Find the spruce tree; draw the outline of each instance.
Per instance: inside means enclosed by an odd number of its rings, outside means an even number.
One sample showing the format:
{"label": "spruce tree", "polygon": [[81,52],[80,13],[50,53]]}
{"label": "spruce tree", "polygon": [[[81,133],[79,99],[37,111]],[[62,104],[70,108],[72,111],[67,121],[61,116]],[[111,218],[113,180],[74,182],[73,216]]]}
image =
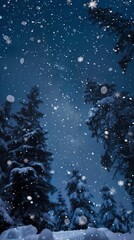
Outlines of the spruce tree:
{"label": "spruce tree", "polygon": [[51,208],[51,203],[49,198],[49,194],[51,194],[56,190],[51,183],[51,179],[52,175],[51,170],[52,154],[47,150],[46,137],[46,133],[41,125],[40,121],[43,116],[39,109],[39,105],[43,103],[39,95],[39,90],[37,86],[33,86],[31,90],[27,95],[27,102],[21,102],[22,107],[18,113],[13,116],[16,122],[12,134],[12,140],[9,147],[11,164],[10,165],[10,178],[9,183],[5,188],[5,199],[10,202],[10,214],[14,217],[16,224],[32,224],[36,226],[40,230],[48,226],[47,218],[44,219],[45,212],[49,212]]}
{"label": "spruce tree", "polygon": [[56,231],[66,230],[68,229],[69,221],[68,211],[65,200],[64,199],[60,191],[58,193],[57,201],[55,209],[55,217]]}
{"label": "spruce tree", "polygon": [[115,92],[115,84],[111,84],[107,83],[102,84],[89,79],[87,79],[86,84],[86,88],[84,96],[86,105],[87,103],[95,105],[97,102],[98,101],[105,97],[107,97],[111,95]]}
{"label": "spruce tree", "polygon": [[[134,166],[133,162],[134,152],[134,128],[133,124],[134,120],[134,101],[132,97],[126,92],[113,92],[113,94],[111,90],[111,95],[107,96],[104,94],[104,97],[98,101],[96,101],[96,96],[94,92],[95,104],[93,101],[89,102],[89,98],[87,98],[88,102],[92,104],[89,113],[87,123],[88,127],[92,134],[92,137],[96,137],[97,140],[102,140],[104,147],[104,152],[101,158],[101,163],[103,167],[107,168],[107,171],[114,170],[114,178],[117,174],[123,176],[124,180],[124,186],[126,190],[130,196],[134,206],[134,188],[133,184],[134,176]],[[90,95],[89,87],[88,87],[87,91]],[[106,86],[107,91],[108,93],[108,89]]]}
{"label": "spruce tree", "polygon": [[83,229],[87,228],[88,225],[93,226],[95,226],[96,225],[95,220],[95,212],[93,208],[93,204],[91,200],[92,196],[89,192],[87,185],[86,178],[80,174],[78,170],[74,170],[68,182],[66,187],[67,193],[69,197],[70,205],[70,217],[71,221],[70,225],[70,229]]}
{"label": "spruce tree", "polygon": [[120,212],[121,220],[123,224],[123,227],[121,232],[126,233],[127,232],[131,233],[131,230],[133,226],[131,216],[132,218],[132,211],[128,212],[130,211],[127,211],[127,210],[121,203],[120,208]]}
{"label": "spruce tree", "polygon": [[98,216],[98,220],[100,228],[101,227],[105,227],[114,232],[123,232],[125,228],[125,227],[122,220],[121,219],[120,215],[118,214],[116,201],[111,193],[110,188],[106,185],[104,185],[101,191],[102,197],[102,202]]}
{"label": "spruce tree", "polygon": [[89,8],[89,16],[90,20],[94,23],[98,23],[100,27],[104,28],[106,30],[111,34],[115,34],[117,39],[117,41],[114,47],[114,51],[117,53],[122,53],[124,54],[119,61],[119,64],[123,71],[126,71],[128,65],[131,60],[133,60],[134,50],[134,25],[133,20],[123,18],[121,14],[112,12],[112,9],[106,8],[92,8],[94,9]]}

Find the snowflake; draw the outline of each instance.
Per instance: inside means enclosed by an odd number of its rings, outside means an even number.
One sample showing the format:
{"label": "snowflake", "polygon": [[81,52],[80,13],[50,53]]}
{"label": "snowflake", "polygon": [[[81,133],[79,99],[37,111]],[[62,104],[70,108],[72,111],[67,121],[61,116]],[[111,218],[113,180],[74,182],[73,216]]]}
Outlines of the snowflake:
{"label": "snowflake", "polygon": [[67,4],[69,5],[72,5],[72,0],[67,0]]}
{"label": "snowflake", "polygon": [[25,158],[23,161],[24,163],[28,163],[29,161],[29,160]]}
{"label": "snowflake", "polygon": [[34,42],[34,40],[35,40],[33,36],[32,38],[31,36],[30,41]]}
{"label": "snowflake", "polygon": [[58,110],[59,106],[54,106],[53,108],[56,112]]}
{"label": "snowflake", "polygon": [[124,185],[124,181],[120,180],[119,179],[118,184],[119,186],[123,186]]}
{"label": "snowflake", "polygon": [[35,215],[30,215],[30,219],[33,219],[31,220],[35,219]]}
{"label": "snowflake", "polygon": [[105,135],[108,135],[110,133],[106,130],[104,131]]}
{"label": "snowflake", "polygon": [[83,62],[84,58],[81,56],[80,57],[79,56],[77,60],[79,61],[77,62]]}
{"label": "snowflake", "polygon": [[27,200],[31,201],[32,199],[32,197],[31,196],[27,196]]}
{"label": "snowflake", "polygon": [[39,11],[41,8],[42,7],[38,6],[35,8]]}
{"label": "snowflake", "polygon": [[128,136],[133,136],[133,132],[129,131],[128,134]]}
{"label": "snowflake", "polygon": [[26,26],[27,24],[27,22],[26,21],[22,21],[21,24],[21,25]]}
{"label": "snowflake", "polygon": [[13,103],[15,101],[15,97],[11,95],[8,95],[6,98],[7,101],[11,103]]}
{"label": "snowflake", "polygon": [[109,189],[111,190],[109,191],[111,195],[114,195],[116,193],[116,189],[113,187]]}
{"label": "snowflake", "polygon": [[97,7],[97,2],[92,0],[90,0],[92,1],[88,3],[88,7],[92,9],[92,10]]}
{"label": "snowflake", "polygon": [[50,173],[53,174],[56,172],[53,170],[51,170]]}
{"label": "snowflake", "polygon": [[128,210],[127,213],[127,214],[131,214],[132,212],[132,210]]}
{"label": "snowflake", "polygon": [[82,176],[82,180],[86,180],[86,176]]}
{"label": "snowflake", "polygon": [[12,163],[12,161],[10,160],[9,161],[8,159],[7,164],[9,167]]}
{"label": "snowflake", "polygon": [[108,90],[106,86],[102,86],[101,88],[101,92],[102,94],[106,94]]}
{"label": "snowflake", "polygon": [[25,59],[24,58],[20,58],[20,64],[24,64]]}
{"label": "snowflake", "polygon": [[113,68],[111,67],[110,66],[108,70],[109,72],[113,71]]}
{"label": "snowflake", "polygon": [[70,141],[71,143],[75,143],[75,139],[71,139]]}
{"label": "snowflake", "polygon": [[118,92],[116,92],[115,95],[116,98],[118,98],[122,95]]}
{"label": "snowflake", "polygon": [[9,36],[5,35],[3,35],[3,38],[8,45],[12,43],[11,38]]}

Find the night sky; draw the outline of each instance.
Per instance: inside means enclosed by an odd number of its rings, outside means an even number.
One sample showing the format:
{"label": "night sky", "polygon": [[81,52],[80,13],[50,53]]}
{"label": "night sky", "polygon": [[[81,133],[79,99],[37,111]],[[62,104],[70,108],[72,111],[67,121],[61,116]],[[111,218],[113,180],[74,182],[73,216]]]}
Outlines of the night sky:
{"label": "night sky", "polygon": [[[91,138],[86,122],[90,105],[84,105],[84,97],[85,83],[87,78],[101,82],[117,83],[117,91],[126,90],[132,93],[134,88],[132,81],[134,77],[133,62],[129,64],[127,71],[124,75],[117,63],[120,57],[114,53],[113,49],[116,38],[114,35],[110,36],[103,30],[89,22],[88,11],[88,3],[91,1],[82,0],[0,0],[0,71],[1,75],[0,84],[0,101],[3,102],[8,95],[12,95],[16,98],[13,104],[13,111],[19,109],[19,100],[26,99],[26,94],[35,83],[39,85],[44,103],[41,108],[44,115],[42,122],[45,130],[48,130],[48,146],[52,153],[54,159],[52,169],[54,170],[53,183],[64,192],[66,184],[67,178],[74,167],[78,167],[83,175],[87,177],[87,181],[96,203],[100,203],[101,200],[99,192],[104,182],[116,190],[115,197],[119,202],[123,201],[127,208],[131,208],[129,198],[121,186],[118,186],[118,180],[123,179],[120,177],[112,181],[112,174],[103,169],[100,164],[100,157],[103,150],[102,145]],[[129,0],[125,1],[121,0],[101,0],[96,2],[98,7],[110,7],[114,10],[122,13],[123,17],[129,18],[133,18],[134,6],[133,0]]]}

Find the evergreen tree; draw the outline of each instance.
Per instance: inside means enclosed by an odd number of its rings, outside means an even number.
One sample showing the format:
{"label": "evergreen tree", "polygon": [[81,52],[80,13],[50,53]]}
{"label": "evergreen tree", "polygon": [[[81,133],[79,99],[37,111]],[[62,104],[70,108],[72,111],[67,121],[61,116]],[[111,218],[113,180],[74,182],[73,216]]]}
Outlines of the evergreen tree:
{"label": "evergreen tree", "polygon": [[11,113],[11,103],[7,101],[5,101],[4,104],[1,105],[0,110],[0,193],[2,193],[4,187],[7,181],[8,173],[8,145],[11,138],[10,132],[11,130],[10,120],[11,116],[10,111]]}
{"label": "evergreen tree", "polygon": [[[94,103],[90,109],[87,124],[92,133],[92,137],[95,137],[103,142],[104,146],[104,153],[101,159],[101,164],[110,171],[113,168],[115,172],[114,177],[118,174],[121,174],[124,178],[124,185],[126,190],[130,196],[133,204],[134,204],[134,184],[133,186],[134,172],[133,156],[134,150],[134,128],[133,124],[134,120],[134,101],[132,97],[130,97],[128,93],[124,92],[120,93],[116,92],[111,94],[111,96],[105,96],[100,100]],[[95,97],[96,101],[96,95]]]}
{"label": "evergreen tree", "polygon": [[87,228],[88,225],[93,226],[95,226],[95,213],[93,209],[93,204],[91,200],[92,196],[89,192],[87,185],[85,176],[82,177],[78,170],[74,170],[67,184],[66,190],[69,197],[70,203],[70,217],[71,221],[70,226],[71,229],[79,229],[83,228],[83,229]]}
{"label": "evergreen tree", "polygon": [[127,233],[125,232],[129,232],[130,233],[133,226],[132,223],[131,215],[132,217],[131,213],[132,215],[132,211],[130,211],[130,213],[127,211],[125,207],[121,204],[120,207],[120,212],[121,220],[124,226],[124,229],[123,227],[122,232]]}
{"label": "evergreen tree", "polygon": [[102,27],[108,31],[109,31],[110,34],[116,34],[117,40],[114,50],[117,53],[121,53],[123,52],[124,54],[120,60],[119,63],[123,71],[126,71],[128,64],[133,58],[134,52],[134,24],[132,20],[130,19],[124,19],[121,14],[112,12],[112,9],[106,8],[92,8],[94,9],[89,8],[89,14],[90,20],[94,23],[98,22],[99,26]]}
{"label": "evergreen tree", "polygon": [[12,162],[16,161],[17,158],[17,164],[23,164],[25,165],[27,161],[31,163],[43,163],[48,173],[47,175],[48,179],[51,179],[51,174],[50,174],[52,158],[52,154],[47,150],[46,140],[48,139],[46,137],[47,133],[46,131],[45,133],[43,128],[40,124],[40,119],[43,118],[44,114],[39,111],[39,105],[43,103],[43,102],[39,96],[39,90],[37,86],[34,86],[31,90],[29,94],[27,94],[28,102],[21,102],[22,107],[21,107],[20,111],[16,114],[14,114],[14,118],[17,124],[14,128],[13,135],[13,139],[10,145],[10,151]]}
{"label": "evergreen tree", "polygon": [[101,99],[105,97],[103,96],[107,97],[111,95],[115,92],[115,84],[111,84],[107,83],[101,84],[96,82],[92,80],[87,79],[86,84],[86,88],[84,98],[85,96],[85,101],[86,105],[87,103],[95,105],[97,101],[101,100]]}
{"label": "evergreen tree", "polygon": [[120,215],[117,212],[117,205],[115,200],[112,194],[111,193],[110,188],[106,185],[104,185],[101,191],[103,202],[102,202],[98,217],[99,225],[101,227],[105,227],[114,232],[124,232],[125,227],[122,220],[121,219]]}
{"label": "evergreen tree", "polygon": [[9,183],[5,188],[5,199],[10,202],[10,210],[11,216],[13,216],[17,224],[19,223],[28,224],[32,224],[36,226],[40,230],[47,226],[47,220],[44,219],[45,212],[49,212],[51,208],[51,203],[49,198],[49,194],[53,193],[55,190],[51,183],[51,176],[52,178],[51,170],[52,154],[47,150],[46,137],[46,133],[40,123],[40,119],[44,116],[39,110],[39,106],[42,101],[39,96],[39,90],[37,86],[34,86],[31,90],[29,94],[27,94],[28,102],[21,102],[22,107],[18,113],[14,114],[14,118],[17,123],[13,130],[12,135],[12,140],[9,147],[11,164],[10,167],[10,176]]}
{"label": "evergreen tree", "polygon": [[68,228],[69,222],[68,210],[64,199],[61,193],[62,192],[58,192],[57,203],[56,202],[55,213],[55,219],[56,227],[56,231],[65,230],[69,229]]}

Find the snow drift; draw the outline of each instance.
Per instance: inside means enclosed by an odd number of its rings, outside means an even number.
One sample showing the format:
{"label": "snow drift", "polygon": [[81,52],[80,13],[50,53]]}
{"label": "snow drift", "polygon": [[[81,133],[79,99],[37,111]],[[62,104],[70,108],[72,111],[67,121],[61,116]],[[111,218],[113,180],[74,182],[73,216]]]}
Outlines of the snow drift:
{"label": "snow drift", "polygon": [[108,230],[109,229],[103,228],[97,229],[93,228],[89,228],[86,230],[63,231],[59,232],[53,233],[48,229],[44,229],[40,234],[37,234],[37,230],[34,226],[30,225],[26,226],[23,226],[10,229],[7,230],[3,232],[0,236],[0,240],[133,240],[134,238],[134,229],[130,235],[129,233],[125,234],[113,233]]}

